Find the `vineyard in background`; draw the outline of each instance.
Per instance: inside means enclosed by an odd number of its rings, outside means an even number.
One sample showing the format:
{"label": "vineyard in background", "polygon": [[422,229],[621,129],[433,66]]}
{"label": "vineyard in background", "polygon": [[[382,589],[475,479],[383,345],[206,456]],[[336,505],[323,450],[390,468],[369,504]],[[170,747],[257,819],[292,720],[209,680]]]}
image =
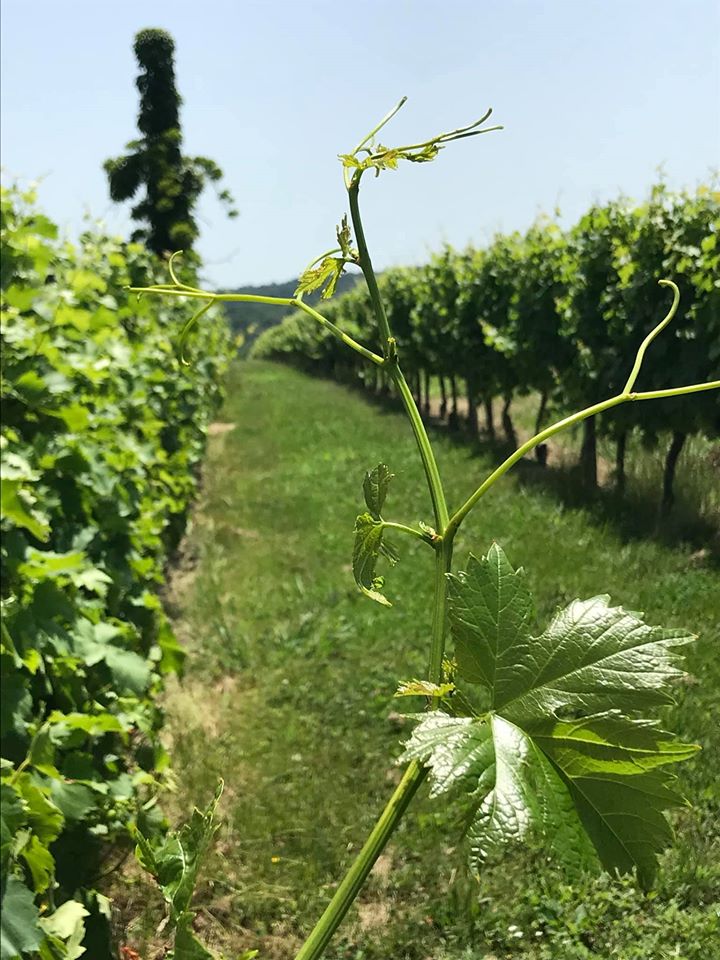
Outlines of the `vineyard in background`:
{"label": "vineyard in background", "polygon": [[[526,234],[497,235],[486,249],[457,252],[448,247],[420,267],[392,269],[382,274],[380,285],[391,326],[399,342],[402,366],[423,412],[429,414],[434,384],[440,389],[440,417],[457,426],[461,408],[471,435],[479,434],[478,408],[483,411],[486,434],[494,440],[501,423],[505,443],[518,445],[512,405],[519,396],[537,395],[535,434],[547,422],[551,409],[564,414],[621,391],[627,377],[627,359],[671,306],[667,290],[657,285],[660,278],[673,278],[682,292],[679,311],[670,328],[648,351],[638,389],[662,389],[678,382],[698,382],[718,376],[720,357],[720,193],[703,186],[693,193],[672,193],[660,184],[640,207],[621,200],[593,207],[566,233],[552,219],[539,219]],[[629,438],[636,432],[647,446],[667,440],[661,507],[666,513],[673,504],[675,466],[689,436],[717,437],[720,432],[720,394],[714,392],[659,401],[639,411],[633,404],[584,422],[580,464],[583,487],[593,490],[598,484],[598,439],[603,438],[614,445],[615,484],[623,491]],[[261,335],[252,350],[255,357],[286,361],[316,374],[362,384],[376,393],[391,390],[382,370],[371,366],[299,311]],[[325,315],[354,338],[375,347],[376,326],[365,284],[322,306]]]}
{"label": "vineyard in background", "polygon": [[206,322],[197,336],[197,360],[189,373],[175,359],[175,341],[190,308],[176,302],[140,300],[123,295],[123,287],[156,282],[161,264],[138,243],[125,243],[89,229],[75,246],[59,240],[56,226],[36,210],[33,194],[2,189],[2,337],[2,732],[2,958],[37,952],[45,960],[109,955],[108,900],[94,889],[130,847],[135,826],[150,837],[164,826],[154,798],[169,762],[158,737],[162,716],[156,700],[164,675],[180,669],[184,655],[171,630],[159,597],[165,565],[180,537],[197,482],[208,420],[220,399],[219,382],[230,354],[224,318]]}

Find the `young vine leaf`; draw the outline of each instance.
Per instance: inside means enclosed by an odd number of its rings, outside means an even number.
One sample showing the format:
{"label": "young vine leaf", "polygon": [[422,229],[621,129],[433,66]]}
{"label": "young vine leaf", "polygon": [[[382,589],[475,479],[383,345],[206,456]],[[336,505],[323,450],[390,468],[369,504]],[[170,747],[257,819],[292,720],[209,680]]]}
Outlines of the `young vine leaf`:
{"label": "young vine leaf", "polygon": [[321,299],[329,299],[334,295],[338,281],[344,270],[345,260],[340,257],[326,256],[318,263],[306,269],[301,275],[295,293],[298,295],[311,292],[322,288]]}
{"label": "young vine leaf", "polygon": [[366,505],[374,520],[380,520],[389,485],[394,476],[385,464],[379,463],[376,468],[366,473],[363,483],[363,492]]}
{"label": "young vine leaf", "polygon": [[378,557],[382,554],[392,565],[400,559],[395,549],[383,536],[384,531],[381,513],[386,497],[389,484],[394,476],[385,464],[379,463],[373,470],[366,473],[363,483],[363,492],[368,511],[358,516],[355,523],[355,538],[353,554],[353,572],[357,584],[364,594],[382,605],[388,606],[392,605],[382,593],[384,579],[376,574],[375,570]]}
{"label": "young vine leaf", "polygon": [[451,696],[455,689],[455,684],[447,682],[439,685],[427,680],[422,680],[414,679],[409,681],[404,681],[400,683],[394,695],[395,697],[416,696],[421,696],[442,699]]}
{"label": "young vine leaf", "polygon": [[[347,262],[355,263],[358,257],[358,251],[352,247],[352,236],[346,214],[336,229],[338,248],[320,257],[309,265],[299,277],[298,285],[295,291],[295,296],[301,296],[305,293],[309,293],[322,288],[321,299],[326,300],[331,298],[335,293],[337,284],[345,269]],[[333,256],[339,252],[341,256]]]}
{"label": "young vine leaf", "polygon": [[[194,809],[190,820],[177,831],[170,834],[158,844],[153,844],[137,831],[136,856],[141,865],[155,878],[169,907],[169,922],[175,933],[174,941],[173,960],[217,960],[216,956],[197,940],[192,929],[195,912],[191,908],[199,868],[207,850],[217,830],[214,817],[223,788],[221,780],[205,812]],[[248,960],[256,955],[257,951],[248,951],[239,960]]]}
{"label": "young vine leaf", "polygon": [[385,606],[392,605],[382,593],[385,578],[376,575],[375,569],[378,557],[383,546],[383,527],[381,522],[374,520],[372,516],[367,512],[357,516],[355,524],[355,540],[353,554],[353,573],[357,584],[365,595]]}
{"label": "young vine leaf", "polygon": [[679,742],[651,721],[637,716],[645,707],[670,702],[669,684],[683,675],[675,648],[695,639],[682,630],[667,630],[646,624],[640,614],[610,606],[607,595],[573,602],[556,614],[539,638],[529,634],[533,607],[522,569],[516,571],[495,543],[480,561],[471,555],[466,572],[450,577],[450,624],[456,647],[458,678],[482,686],[489,697],[489,711],[481,716],[452,717],[437,711],[422,718],[408,742],[403,760],[420,759],[430,767],[433,797],[457,787],[468,794],[471,805],[471,862],[475,869],[510,844],[541,834],[561,861],[573,869],[602,866],[612,873],[636,872],[642,888],[651,888],[657,868],[657,856],[673,836],[664,811],[684,803],[666,766],[691,757],[698,747]]}
{"label": "young vine leaf", "polygon": [[348,215],[344,215],[340,225],[336,229],[337,241],[342,254],[346,261],[353,262],[357,260],[359,255],[357,249],[352,246],[352,235],[347,216]]}
{"label": "young vine leaf", "polygon": [[[492,110],[488,110],[481,118],[468,125],[446,133],[442,133],[423,142],[395,147],[388,147],[370,137],[365,139],[352,153],[338,155],[345,169],[362,172],[372,169],[377,177],[384,170],[396,170],[400,159],[415,163],[423,163],[432,162],[449,142],[503,129],[499,126],[481,128],[483,123],[490,117]],[[362,158],[359,154],[366,154]]]}

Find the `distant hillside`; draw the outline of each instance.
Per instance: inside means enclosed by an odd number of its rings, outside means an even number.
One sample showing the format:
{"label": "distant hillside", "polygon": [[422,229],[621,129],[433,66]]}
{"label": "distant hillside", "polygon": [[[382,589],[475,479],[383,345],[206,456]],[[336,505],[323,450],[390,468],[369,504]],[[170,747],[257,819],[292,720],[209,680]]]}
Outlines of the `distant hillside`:
{"label": "distant hillside", "polygon": [[[246,354],[253,342],[264,330],[279,323],[289,311],[287,307],[262,304],[229,302],[224,305],[233,335],[243,334],[244,341],[239,352]],[[287,282],[257,286],[249,286],[229,291],[235,293],[251,293],[257,295],[288,298],[292,297],[297,287],[297,280],[288,280]],[[360,274],[346,274],[341,277],[337,287],[337,295],[351,289],[360,277]],[[303,299],[311,305],[317,306],[320,298],[317,294],[309,294]]]}

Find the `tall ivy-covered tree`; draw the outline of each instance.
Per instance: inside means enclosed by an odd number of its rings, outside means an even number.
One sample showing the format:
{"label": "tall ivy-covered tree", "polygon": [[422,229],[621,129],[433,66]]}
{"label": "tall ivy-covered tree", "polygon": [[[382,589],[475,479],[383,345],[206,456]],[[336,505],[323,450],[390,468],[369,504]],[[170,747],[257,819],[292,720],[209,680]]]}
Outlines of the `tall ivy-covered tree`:
{"label": "tall ivy-covered tree", "polygon": [[[159,29],[144,29],[135,36],[134,49],[140,70],[136,83],[140,96],[138,120],[139,138],[128,143],[125,154],[105,162],[104,168],[108,176],[111,199],[117,203],[135,198],[142,191],[139,200],[132,209],[132,218],[142,225],[132,235],[133,240],[142,240],[154,253],[161,255],[178,250],[191,251],[198,234],[194,211],[199,196],[208,182],[218,186],[223,176],[221,168],[208,157],[183,155],[179,109],[182,102],[175,85],[174,41],[166,31]],[[229,190],[217,188],[217,195],[231,217],[238,215]]]}

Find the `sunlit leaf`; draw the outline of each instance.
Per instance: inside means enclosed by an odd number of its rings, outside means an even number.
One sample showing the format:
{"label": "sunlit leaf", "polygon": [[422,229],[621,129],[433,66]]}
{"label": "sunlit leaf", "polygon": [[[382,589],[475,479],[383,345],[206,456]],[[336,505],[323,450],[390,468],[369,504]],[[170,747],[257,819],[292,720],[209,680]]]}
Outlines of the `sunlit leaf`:
{"label": "sunlit leaf", "polygon": [[510,844],[540,836],[571,870],[599,863],[613,873],[635,872],[644,888],[653,884],[658,855],[672,838],[665,811],[684,802],[667,767],[692,756],[697,748],[680,742],[637,713],[649,706],[670,700],[669,684],[682,675],[676,648],[693,638],[683,631],[650,627],[639,614],[609,605],[607,596],[574,602],[557,613],[540,637],[531,636],[532,600],[521,570],[513,570],[502,550],[495,544],[481,561],[471,556],[466,571],[450,578],[450,622],[456,648],[458,678],[482,686],[489,701],[487,713],[472,717],[452,717],[436,711],[421,720],[406,746],[405,757],[423,760],[431,769],[433,796],[455,788],[469,796],[471,860],[476,867]]}
{"label": "sunlit leaf", "polygon": [[381,550],[383,539],[383,529],[382,524],[374,519],[369,512],[357,516],[355,527],[355,541],[353,553],[353,571],[356,582],[365,595],[385,606],[392,606],[386,597],[382,594],[383,578],[376,575],[375,568]]}

